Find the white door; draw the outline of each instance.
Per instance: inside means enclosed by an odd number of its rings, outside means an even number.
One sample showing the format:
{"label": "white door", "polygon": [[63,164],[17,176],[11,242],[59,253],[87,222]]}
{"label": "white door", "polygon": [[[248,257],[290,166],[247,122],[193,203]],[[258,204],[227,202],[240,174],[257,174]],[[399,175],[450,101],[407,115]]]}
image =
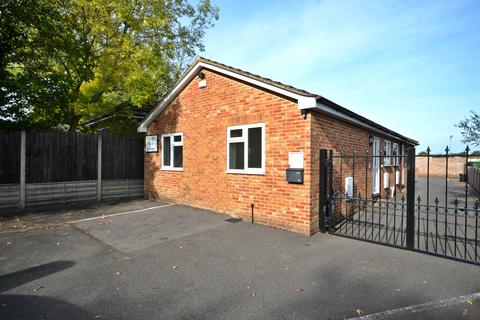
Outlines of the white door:
{"label": "white door", "polygon": [[380,173],[380,139],[376,137],[374,137],[373,146],[373,150],[372,171],[372,176],[373,180],[372,184],[373,194],[377,194],[379,193]]}

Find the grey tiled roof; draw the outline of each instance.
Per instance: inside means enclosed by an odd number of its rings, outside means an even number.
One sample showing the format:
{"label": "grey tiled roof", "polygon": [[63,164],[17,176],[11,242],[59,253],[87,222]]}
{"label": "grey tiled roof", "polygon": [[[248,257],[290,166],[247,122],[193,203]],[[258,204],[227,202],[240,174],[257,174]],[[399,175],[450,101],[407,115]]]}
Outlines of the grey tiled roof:
{"label": "grey tiled roof", "polygon": [[310,97],[314,97],[318,102],[331,108],[338,112],[355,119],[358,121],[394,136],[399,139],[415,145],[419,143],[415,140],[407,137],[396,132],[360,115],[318,94],[316,94],[267,78],[236,68],[199,56],[197,56],[191,66],[186,70],[185,75],[195,66],[197,62],[202,62],[251,78],[262,82],[288,91],[303,96]]}

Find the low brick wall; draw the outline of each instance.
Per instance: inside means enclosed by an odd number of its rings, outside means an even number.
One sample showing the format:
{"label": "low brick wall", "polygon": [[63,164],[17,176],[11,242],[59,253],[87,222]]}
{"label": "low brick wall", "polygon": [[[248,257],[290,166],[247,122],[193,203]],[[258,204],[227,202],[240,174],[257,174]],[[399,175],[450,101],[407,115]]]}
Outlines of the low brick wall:
{"label": "low brick wall", "polygon": [[[430,176],[445,177],[446,171],[446,156],[430,156],[430,163],[429,172]],[[448,157],[448,178],[459,178],[459,174],[465,172],[465,157]],[[418,156],[416,158],[416,176],[427,176],[427,161],[428,157]],[[480,157],[469,158],[469,161],[480,161]]]}

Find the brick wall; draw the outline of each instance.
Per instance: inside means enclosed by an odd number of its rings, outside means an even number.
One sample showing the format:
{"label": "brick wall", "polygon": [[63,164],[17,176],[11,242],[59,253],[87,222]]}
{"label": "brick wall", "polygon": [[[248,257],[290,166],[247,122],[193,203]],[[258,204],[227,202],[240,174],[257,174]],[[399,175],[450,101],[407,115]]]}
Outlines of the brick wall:
{"label": "brick wall", "polygon": [[[348,155],[354,150],[362,156],[367,149],[372,154],[372,147],[368,145],[369,131],[318,113],[309,114],[307,119],[303,119],[296,103],[287,98],[270,93],[205,69],[207,86],[201,89],[197,86],[199,79],[195,78],[148,128],[148,134],[160,134],[183,132],[183,171],[161,171],[161,143],[158,153],[145,153],[145,195],[150,198],[158,198],[224,213],[247,220],[251,220],[251,204],[254,204],[254,217],[256,222],[305,234],[311,234],[318,231],[319,152],[322,148],[333,149],[337,155],[342,148]],[[266,144],[266,166],[264,175],[227,174],[227,126],[265,122]],[[371,196],[372,184],[371,160],[360,157],[356,159],[355,193]],[[288,152],[304,152],[305,179],[303,184],[288,184],[285,180],[285,171],[288,167]],[[353,162],[349,160],[342,163],[342,178],[340,174],[338,160],[335,166],[335,186],[339,191],[344,185],[344,177],[353,174]],[[395,173],[393,168],[381,168],[381,172],[390,172],[390,184],[394,185]],[[383,138],[380,143],[383,150]]]}
{"label": "brick wall", "polygon": [[[157,134],[183,132],[184,137],[183,152],[183,172],[160,171],[162,149],[157,153],[145,153],[145,192],[149,198],[159,198],[225,213],[247,220],[251,219],[251,204],[255,204],[254,214],[256,222],[294,231],[305,234],[311,234],[310,143],[310,121],[303,119],[296,103],[287,99],[261,90],[206,70],[207,87],[200,90],[197,77],[185,88],[175,101],[170,104],[149,127],[148,134]],[[264,175],[229,174],[225,172],[227,168],[227,126],[254,123],[265,122],[266,142],[266,171]],[[288,166],[288,152],[303,151],[305,155],[305,181],[304,185],[288,184],[285,180],[285,171]]]}
{"label": "brick wall", "polygon": [[[434,156],[430,157],[430,161],[429,172],[427,167],[428,161],[428,157],[422,156],[417,156],[415,165],[416,169],[416,176],[426,176],[428,171],[430,174],[430,176],[445,177],[446,173],[446,156]],[[460,173],[464,173],[465,169],[466,157],[448,157],[448,174],[449,178],[453,178],[458,179]],[[480,158],[476,157],[469,157],[469,161],[480,161]]]}
{"label": "brick wall", "polygon": [[[392,149],[394,142],[399,144],[400,149],[402,144],[400,141],[384,137],[363,128],[339,121],[329,116],[319,113],[314,113],[311,115],[312,127],[312,183],[311,187],[312,201],[312,227],[314,232],[318,231],[319,207],[319,183],[320,149],[328,149],[333,150],[333,156],[339,156],[342,150],[345,157],[340,158],[334,157],[332,166],[333,170],[333,186],[338,192],[345,193],[345,178],[350,176],[354,177],[355,185],[354,195],[360,194],[363,197],[372,197],[372,161],[373,147],[369,145],[369,139],[370,133],[380,139],[380,151],[383,156],[384,144],[384,140],[386,139],[392,142]],[[383,198],[388,194],[384,187],[384,174],[389,172],[389,184],[392,188],[395,184],[395,167],[391,166],[383,166],[383,158],[380,158],[380,191]],[[336,205],[337,213],[342,213],[342,203]],[[404,177],[406,180],[406,159],[403,163]],[[401,166],[396,170],[402,170]],[[352,155],[355,150],[355,156]]]}

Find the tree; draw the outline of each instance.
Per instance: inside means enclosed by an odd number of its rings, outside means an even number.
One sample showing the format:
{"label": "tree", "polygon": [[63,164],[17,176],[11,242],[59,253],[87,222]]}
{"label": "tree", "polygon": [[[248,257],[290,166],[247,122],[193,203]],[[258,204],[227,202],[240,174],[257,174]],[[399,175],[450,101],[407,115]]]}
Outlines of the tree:
{"label": "tree", "polygon": [[[146,104],[153,104],[168,91],[178,78],[188,62],[198,50],[204,50],[203,39],[206,31],[218,17],[218,8],[212,5],[209,0],[201,0],[196,7],[183,0],[135,0],[131,1],[115,0],[7,0],[0,8],[2,24],[16,25],[16,32],[4,41],[12,44],[2,57],[1,68],[6,80],[0,83],[1,97],[0,118],[16,123],[26,120],[30,125],[49,127],[59,124],[68,124],[71,131],[75,130],[81,118],[100,113],[112,112],[117,105],[129,103],[140,108]],[[7,19],[7,13],[13,18]]]}
{"label": "tree", "polygon": [[474,111],[470,111],[469,117],[459,122],[455,127],[462,129],[463,143],[471,144],[476,146],[480,146],[480,114]]}

